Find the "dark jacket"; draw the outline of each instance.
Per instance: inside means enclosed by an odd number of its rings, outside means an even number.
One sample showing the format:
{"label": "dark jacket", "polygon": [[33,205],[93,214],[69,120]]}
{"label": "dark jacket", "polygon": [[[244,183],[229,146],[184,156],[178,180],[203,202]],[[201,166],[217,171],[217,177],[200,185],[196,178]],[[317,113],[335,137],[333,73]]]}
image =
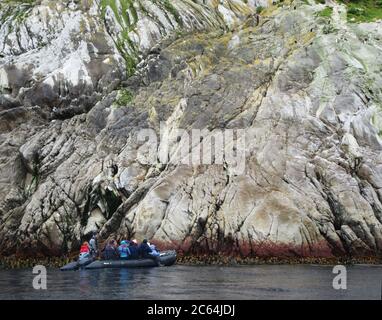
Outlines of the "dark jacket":
{"label": "dark jacket", "polygon": [[105,247],[103,254],[103,259],[108,260],[115,260],[119,258],[119,253],[118,251],[113,245],[109,244]]}
{"label": "dark jacket", "polygon": [[151,249],[147,243],[142,243],[139,247],[139,256],[143,258],[145,258],[150,257],[149,253],[151,253]]}
{"label": "dark jacket", "polygon": [[129,248],[130,250],[130,258],[133,259],[138,259],[139,257],[139,250],[138,246],[132,245],[131,244]]}

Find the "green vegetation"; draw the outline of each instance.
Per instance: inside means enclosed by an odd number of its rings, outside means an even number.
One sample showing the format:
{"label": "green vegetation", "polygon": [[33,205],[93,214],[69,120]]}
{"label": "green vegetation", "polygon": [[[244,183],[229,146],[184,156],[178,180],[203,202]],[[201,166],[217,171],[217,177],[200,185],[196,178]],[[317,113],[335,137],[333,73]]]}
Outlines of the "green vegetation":
{"label": "green vegetation", "polygon": [[283,7],[284,5],[284,0],[279,0],[277,4],[277,7]]}
{"label": "green vegetation", "polygon": [[30,4],[30,5],[35,3],[37,1],[35,0],[2,0],[2,4],[8,4],[13,5],[11,4],[19,5],[26,4]]}
{"label": "green vegetation", "polygon": [[183,21],[181,19],[180,15],[173,5],[171,4],[170,0],[163,0],[163,5],[167,12],[171,13],[174,17],[176,21],[179,25],[182,25]]}
{"label": "green vegetation", "polygon": [[323,33],[325,34],[329,34],[335,31],[335,29],[332,24],[326,24],[323,28]]}
{"label": "green vegetation", "polygon": [[330,18],[332,15],[333,9],[331,7],[327,7],[325,8],[321,11],[317,13],[317,16],[321,17]]}
{"label": "green vegetation", "polygon": [[[138,21],[138,15],[137,8],[142,13],[148,15],[152,18],[155,19],[145,7],[143,2],[139,0],[101,0],[100,5],[102,18],[105,19],[106,11],[108,8],[112,10],[117,21],[121,27],[122,31],[117,35],[115,35],[114,41],[119,51],[123,57],[126,63],[126,71],[128,76],[133,75],[135,71],[139,53],[135,43],[130,38],[131,33],[134,32]],[[173,16],[176,22],[180,25],[182,25],[181,17],[179,13],[171,2],[171,0],[150,0],[153,2],[170,16]]]}
{"label": "green vegetation", "polygon": [[264,9],[264,7],[260,6],[259,5],[256,9],[256,13],[260,14]]}
{"label": "green vegetation", "polygon": [[372,22],[377,20],[382,19],[382,0],[341,0],[339,1],[347,6],[347,17],[349,22],[359,23],[360,22]]}
{"label": "green vegetation", "polygon": [[15,27],[25,19],[35,4],[35,0],[13,1],[10,0],[0,1],[0,25],[5,22],[8,18],[12,17],[12,22],[17,22],[16,24],[14,23],[9,24],[9,32],[13,31]]}
{"label": "green vegetation", "polygon": [[115,102],[116,105],[120,107],[123,106],[125,106],[132,102],[133,98],[134,98],[132,93],[129,90],[125,89],[121,89],[118,93],[117,98]]}
{"label": "green vegetation", "polygon": [[102,17],[104,17],[106,12],[107,7],[111,8],[117,20],[121,26],[125,26],[128,30],[130,27],[134,27],[138,19],[136,10],[134,6],[134,0],[123,0],[119,1],[121,7],[119,12],[118,7],[116,0],[101,0],[100,4]]}
{"label": "green vegetation", "polygon": [[126,71],[128,76],[131,76],[135,71],[136,66],[138,58],[137,50],[134,44],[129,37],[129,33],[134,30],[138,20],[138,15],[135,7],[134,6],[134,0],[120,0],[120,11],[116,1],[117,0],[101,0],[100,4],[102,17],[105,18],[107,8],[110,8],[113,12],[118,22],[122,29],[122,31],[114,41],[116,46],[124,59],[126,63]]}

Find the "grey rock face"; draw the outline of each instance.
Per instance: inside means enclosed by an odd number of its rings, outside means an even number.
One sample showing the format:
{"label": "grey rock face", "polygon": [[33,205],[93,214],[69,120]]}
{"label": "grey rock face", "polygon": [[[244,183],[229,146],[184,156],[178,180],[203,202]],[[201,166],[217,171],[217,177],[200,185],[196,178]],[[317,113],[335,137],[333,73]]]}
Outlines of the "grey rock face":
{"label": "grey rock face", "polygon": [[[125,89],[105,94],[91,109],[80,103],[81,111],[69,110],[67,114],[52,120],[42,108],[25,105],[18,108],[6,107],[0,114],[1,155],[0,164],[0,248],[3,253],[39,251],[52,254],[75,250],[83,235],[98,229],[101,236],[149,238],[163,246],[180,248],[188,252],[208,251],[260,255],[328,256],[348,253],[378,255],[382,249],[382,224],[381,85],[382,23],[348,25],[342,20],[341,6],[335,5],[331,19],[318,18],[316,14],[323,5],[299,5],[295,7],[271,8],[262,15],[259,25],[254,24],[252,16],[228,30],[218,30],[210,25],[213,31],[188,34],[150,49],[134,74],[124,82]],[[243,130],[245,137],[244,172],[235,171],[226,158],[221,164],[180,164],[175,161],[163,164],[159,161],[144,163],[150,156],[149,151],[154,149],[171,161],[177,158],[179,147],[178,129],[207,129],[207,138],[221,130]],[[140,130],[150,128],[159,135],[163,124],[169,133],[167,139],[158,139],[158,143],[139,141]],[[329,21],[335,28],[330,32],[326,32]]]}
{"label": "grey rock face", "polygon": [[[102,96],[117,88],[120,84],[134,69],[136,64],[149,50],[152,46],[163,38],[175,32],[198,30],[213,28],[225,28],[227,24],[233,23],[252,11],[253,6],[238,2],[234,5],[229,0],[216,7],[212,4],[204,5],[190,1],[167,1],[163,0],[147,1],[114,0],[108,1],[89,0],[67,1],[39,1],[29,3],[9,2],[0,5],[0,92],[3,103],[0,110],[14,105],[31,107],[36,105],[54,110],[53,117],[66,118],[88,111]],[[68,111],[55,111],[68,107]],[[232,10],[226,9],[233,6]]]}

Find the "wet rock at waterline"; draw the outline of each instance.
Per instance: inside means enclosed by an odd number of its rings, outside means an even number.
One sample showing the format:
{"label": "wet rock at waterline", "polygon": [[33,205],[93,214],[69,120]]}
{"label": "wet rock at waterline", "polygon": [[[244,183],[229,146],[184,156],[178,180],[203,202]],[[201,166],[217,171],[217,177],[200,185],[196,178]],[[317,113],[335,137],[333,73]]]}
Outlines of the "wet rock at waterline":
{"label": "wet rock at waterline", "polygon": [[[263,11],[258,26],[253,2],[226,1],[216,7],[214,0],[205,5],[178,0],[171,8],[164,6],[165,1],[154,1],[156,18],[138,11],[134,24],[127,24],[126,16],[118,17],[110,6],[100,7],[97,1],[82,1],[59,10],[45,5],[43,1],[26,16],[24,24],[44,10],[56,15],[61,29],[51,30],[41,47],[33,47],[33,41],[17,48],[8,44],[18,36],[0,34],[4,38],[0,68],[2,91],[0,121],[0,249],[3,254],[56,254],[76,250],[84,235],[98,229],[101,238],[122,237],[148,238],[164,247],[178,248],[190,253],[207,252],[265,256],[286,256],[379,255],[382,249],[382,210],[381,79],[382,23],[350,24],[343,20],[343,6],[335,5],[331,17],[320,17],[317,13],[325,6],[297,3],[269,7]],[[178,153],[183,141],[178,128],[191,135],[192,130],[203,130],[203,139],[192,140],[190,151],[196,151],[208,139],[233,131],[232,140],[237,155],[208,164],[198,162],[187,165]],[[65,15],[78,15],[92,26],[69,38],[73,43],[58,48],[67,26]],[[96,46],[92,41],[98,41],[104,46],[102,59],[95,51],[84,60],[79,50]],[[32,63],[32,55],[42,64],[45,53],[58,63],[48,63],[50,70],[36,77],[41,66]],[[63,71],[71,53],[74,61],[69,65],[77,70],[80,78],[73,82],[73,71],[66,75]],[[53,84],[46,92],[43,85],[55,76],[67,90],[63,91]],[[130,28],[135,30],[129,37],[127,44],[121,38]],[[54,56],[54,48],[69,55],[65,58]],[[145,132],[158,139],[141,139]],[[31,102],[28,96],[45,98]],[[106,56],[112,61],[103,69]],[[18,69],[17,78],[8,71]],[[104,40],[94,40],[95,33]]]}

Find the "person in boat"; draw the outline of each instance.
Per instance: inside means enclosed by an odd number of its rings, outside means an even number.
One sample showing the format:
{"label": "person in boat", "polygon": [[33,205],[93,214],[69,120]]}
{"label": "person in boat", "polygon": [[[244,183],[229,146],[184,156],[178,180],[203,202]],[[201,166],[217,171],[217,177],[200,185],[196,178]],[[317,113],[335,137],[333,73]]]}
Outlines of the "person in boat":
{"label": "person in boat", "polygon": [[112,240],[108,242],[103,251],[103,259],[106,260],[116,260],[119,258],[119,254],[116,240],[112,239]]}
{"label": "person in boat", "polygon": [[125,260],[129,259],[131,254],[129,247],[129,245],[128,241],[124,240],[122,240],[119,247],[118,246],[119,255],[120,259]]}
{"label": "person in boat", "polygon": [[90,250],[90,254],[94,257],[96,257],[98,254],[98,250],[97,235],[95,231],[92,236],[92,237],[89,242]]}
{"label": "person in boat", "polygon": [[90,256],[90,246],[88,242],[86,240],[82,245],[80,249],[79,259],[80,261],[86,258],[89,258]]}
{"label": "person in boat", "polygon": [[149,242],[149,246],[151,250],[151,252],[149,254],[154,257],[158,257],[160,256],[160,252],[159,251],[154,244],[150,244]]}
{"label": "person in boat", "polygon": [[147,239],[144,239],[139,247],[139,254],[141,258],[146,258],[153,259],[158,265],[159,267],[160,261],[159,255],[154,255],[152,254],[152,250],[150,247],[150,245]]}
{"label": "person in boat", "polygon": [[129,250],[130,248],[130,258],[133,259],[139,259],[139,252],[138,243],[136,239],[133,239],[130,243]]}
{"label": "person in boat", "polygon": [[152,259],[156,262],[159,267],[160,263],[160,254],[155,245],[150,243],[151,242],[147,242],[148,245],[150,249],[150,252],[148,253],[148,257]]}
{"label": "person in boat", "polygon": [[139,255],[142,258],[150,258],[151,249],[148,244],[148,240],[146,239],[144,239],[141,244],[140,244],[138,249]]}

